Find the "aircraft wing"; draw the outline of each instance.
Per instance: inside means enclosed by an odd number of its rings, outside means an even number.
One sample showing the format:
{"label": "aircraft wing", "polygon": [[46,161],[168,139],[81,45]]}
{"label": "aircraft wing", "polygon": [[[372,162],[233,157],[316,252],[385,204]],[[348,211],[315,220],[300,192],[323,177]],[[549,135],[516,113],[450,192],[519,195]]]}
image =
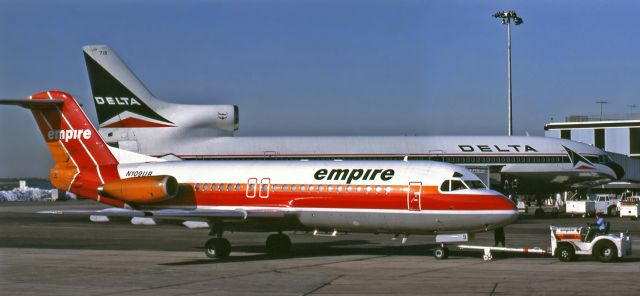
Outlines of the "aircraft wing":
{"label": "aircraft wing", "polygon": [[157,219],[209,221],[210,220],[242,220],[265,219],[273,219],[284,218],[286,212],[282,210],[246,210],[242,209],[224,210],[191,210],[169,209],[145,211],[116,208],[111,208],[100,210],[65,210],[39,211],[40,214],[63,215],[88,216],[126,217],[140,217]]}

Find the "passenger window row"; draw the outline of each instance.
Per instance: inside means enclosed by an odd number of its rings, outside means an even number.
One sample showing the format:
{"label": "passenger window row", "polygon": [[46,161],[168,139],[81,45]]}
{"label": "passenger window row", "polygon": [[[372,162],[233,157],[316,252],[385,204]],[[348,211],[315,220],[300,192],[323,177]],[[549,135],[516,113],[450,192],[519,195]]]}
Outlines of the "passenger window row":
{"label": "passenger window row", "polygon": [[[386,194],[392,191],[391,186],[384,186],[378,185],[374,186],[368,185],[335,185],[291,184],[261,184],[260,186],[261,191],[266,191],[270,188],[270,192],[338,192],[371,192],[380,193],[384,192]],[[244,191],[244,186],[237,183],[233,184],[229,183],[196,183],[193,188],[197,191],[239,192]],[[249,184],[248,188],[249,192],[255,190],[256,184]]]}

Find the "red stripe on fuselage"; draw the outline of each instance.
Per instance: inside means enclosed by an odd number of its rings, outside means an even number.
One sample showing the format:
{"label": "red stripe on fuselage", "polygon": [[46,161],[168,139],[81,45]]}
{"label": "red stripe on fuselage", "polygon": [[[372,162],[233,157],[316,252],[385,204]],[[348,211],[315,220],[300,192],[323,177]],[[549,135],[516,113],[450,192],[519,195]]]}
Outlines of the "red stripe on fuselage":
{"label": "red stripe on fuselage", "polygon": [[[246,183],[237,191],[226,191],[226,185],[224,191],[195,190],[195,200],[197,206],[229,206],[282,207],[305,208],[329,208],[362,209],[407,210],[408,206],[406,186],[392,186],[392,190],[388,193],[372,190],[367,193],[362,185],[362,192],[344,192],[311,192],[269,191],[269,198],[260,198],[256,192],[256,197],[250,198],[246,197]],[[515,204],[503,196],[490,193],[484,194],[439,193],[436,186],[423,186],[421,197],[421,210],[450,210],[454,211],[493,210],[516,210]]]}
{"label": "red stripe on fuselage", "polygon": [[175,127],[174,125],[158,123],[131,117],[115,122],[102,126],[105,128],[132,128],[139,127],[143,128],[162,127]]}

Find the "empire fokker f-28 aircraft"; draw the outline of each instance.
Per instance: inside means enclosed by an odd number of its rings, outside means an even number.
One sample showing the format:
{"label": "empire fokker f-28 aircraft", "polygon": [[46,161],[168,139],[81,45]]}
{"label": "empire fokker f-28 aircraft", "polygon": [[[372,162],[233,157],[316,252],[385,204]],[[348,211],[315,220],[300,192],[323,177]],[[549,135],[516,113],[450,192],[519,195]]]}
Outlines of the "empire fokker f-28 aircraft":
{"label": "empire fokker f-28 aircraft", "polygon": [[[444,163],[425,161],[406,162],[398,161],[167,161],[110,147],[104,142],[78,104],[70,95],[59,91],[50,91],[33,95],[27,100],[4,100],[0,104],[18,105],[30,109],[54,159],[55,165],[50,171],[51,182],[57,188],[116,207],[97,211],[52,211],[47,214],[93,215],[209,222],[214,237],[205,243],[205,254],[210,257],[227,257],[231,250],[231,244],[223,236],[224,231],[240,224],[260,226],[256,229],[274,232],[266,241],[267,251],[281,254],[289,250],[292,242],[283,231],[296,230],[342,232],[387,233],[399,235],[420,234],[433,234],[444,239],[500,228],[514,221],[519,213],[514,204],[500,193],[490,190],[471,172],[461,167]],[[442,243],[434,252],[437,258],[447,258],[447,248]]]}
{"label": "empire fokker f-28 aircraft", "polygon": [[595,147],[568,140],[539,137],[471,136],[361,137],[232,137],[234,130],[239,127],[238,107],[223,105],[185,105],[173,104],[157,99],[143,84],[109,46],[85,46],[83,49],[100,126],[100,133],[109,145],[148,155],[173,159],[255,160],[259,159],[282,160],[312,159],[317,160],[431,160],[447,162],[490,172],[490,187],[504,192],[531,193],[545,193],[558,192],[576,188],[587,188],[622,178],[625,171],[603,151]]}

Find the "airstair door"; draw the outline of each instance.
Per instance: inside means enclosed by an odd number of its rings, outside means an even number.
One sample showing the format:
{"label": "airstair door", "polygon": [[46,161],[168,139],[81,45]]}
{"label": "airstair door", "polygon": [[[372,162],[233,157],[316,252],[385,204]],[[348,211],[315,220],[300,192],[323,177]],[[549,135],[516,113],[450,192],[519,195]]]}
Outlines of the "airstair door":
{"label": "airstair door", "polygon": [[413,211],[420,211],[421,209],[421,193],[422,183],[420,182],[410,182],[408,186],[407,194],[407,198],[408,210]]}

